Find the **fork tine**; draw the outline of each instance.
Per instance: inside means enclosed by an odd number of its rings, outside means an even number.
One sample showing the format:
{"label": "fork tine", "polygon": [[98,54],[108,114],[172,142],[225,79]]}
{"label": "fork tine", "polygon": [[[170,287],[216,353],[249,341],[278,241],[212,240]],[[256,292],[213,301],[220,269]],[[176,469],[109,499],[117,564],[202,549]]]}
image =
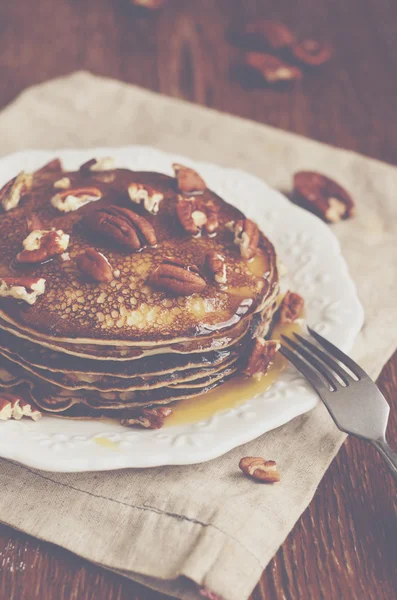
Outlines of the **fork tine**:
{"label": "fork tine", "polygon": [[308,331],[313,338],[335,358],[338,360],[354,373],[358,379],[369,378],[366,372],[354,361],[333,344],[326,339],[311,328],[312,327],[307,326]]}
{"label": "fork tine", "polygon": [[339,376],[346,386],[350,383],[354,382],[354,379],[328,355],[313,344],[308,341],[300,335],[294,332],[294,336],[307,348],[314,354],[317,356],[335,372]]}
{"label": "fork tine", "polygon": [[331,387],[334,391],[342,386],[341,385],[334,376],[327,368],[324,364],[317,360],[318,359],[314,356],[303,347],[292,339],[284,335],[281,335],[282,339],[286,342],[313,367],[318,371]]}
{"label": "fork tine", "polygon": [[329,392],[321,378],[316,373],[313,368],[309,367],[296,353],[290,350],[285,346],[281,345],[279,352],[288,359],[305,377],[317,392],[321,395],[324,393]]}

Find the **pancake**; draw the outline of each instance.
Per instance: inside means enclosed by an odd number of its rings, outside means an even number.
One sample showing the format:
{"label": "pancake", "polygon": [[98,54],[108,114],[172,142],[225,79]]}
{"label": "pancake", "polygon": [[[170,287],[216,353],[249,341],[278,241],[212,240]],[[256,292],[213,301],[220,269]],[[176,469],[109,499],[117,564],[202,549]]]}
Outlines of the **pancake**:
{"label": "pancake", "polygon": [[141,408],[168,405],[180,399],[191,399],[221,385],[243,369],[249,359],[257,337],[264,338],[269,331],[276,308],[279,285],[276,253],[272,244],[254,223],[208,188],[197,173],[179,165],[174,166],[176,176],[109,168],[108,159],[93,160],[74,172],[64,172],[59,161],[54,161],[33,175],[21,174],[0,191],[0,202],[4,209],[0,219],[0,387],[21,385],[37,406],[49,413],[70,417],[99,416],[125,417]]}
{"label": "pancake", "polygon": [[[143,347],[164,343],[187,341],[199,337],[210,337],[216,332],[229,329],[243,318],[261,309],[265,300],[278,284],[276,257],[272,243],[261,233],[256,257],[264,262],[264,270],[262,278],[253,274],[248,261],[242,258],[225,224],[245,218],[239,210],[228,204],[208,189],[203,192],[203,202],[213,202],[218,212],[219,227],[215,237],[203,236],[196,239],[182,229],[176,217],[178,197],[175,179],[161,174],[115,169],[113,183],[103,183],[90,174],[85,176],[80,172],[63,174],[71,183],[71,189],[98,189],[102,198],[71,212],[61,213],[50,203],[56,191],[52,185],[60,178],[57,173],[43,183],[41,179],[23,199],[20,205],[2,215],[0,222],[0,277],[32,277],[45,279],[45,293],[32,305],[5,299],[0,302],[0,315],[4,320],[41,339],[55,338],[63,342]],[[129,199],[127,189],[132,183],[151,189],[164,196],[157,215],[153,215],[145,211],[144,218],[155,229],[157,244],[140,252],[125,252],[102,236],[93,236],[83,224],[91,220],[94,212],[112,205],[131,209],[142,214],[144,210]],[[155,288],[147,282],[165,256],[170,256],[203,269],[206,255],[212,250],[225,256],[228,266],[228,284],[225,288],[210,280],[201,293],[188,296],[173,296]],[[42,230],[60,229],[71,237],[68,249],[70,260],[64,260],[59,256],[38,265],[17,265],[15,260],[28,234],[26,220],[27,214],[34,214],[40,221]],[[76,258],[89,247],[103,253],[118,276],[109,283],[91,283],[83,279],[76,266]]]}

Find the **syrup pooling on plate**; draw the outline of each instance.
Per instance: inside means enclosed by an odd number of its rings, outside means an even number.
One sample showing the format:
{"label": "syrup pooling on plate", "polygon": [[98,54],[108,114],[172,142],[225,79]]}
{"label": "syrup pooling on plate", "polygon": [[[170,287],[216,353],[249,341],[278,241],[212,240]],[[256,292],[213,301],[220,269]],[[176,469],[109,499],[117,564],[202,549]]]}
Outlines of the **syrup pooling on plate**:
{"label": "syrup pooling on plate", "polygon": [[[173,414],[167,418],[166,426],[174,426],[197,422],[208,419],[219,413],[233,409],[262,394],[275,383],[287,365],[286,360],[279,352],[265,375],[258,379],[253,377],[245,378],[239,375],[233,378],[221,386],[196,399],[178,402],[173,405]],[[294,332],[299,333],[301,329],[301,322],[297,322],[287,325],[275,325],[270,339],[279,340],[282,335],[291,336]]]}

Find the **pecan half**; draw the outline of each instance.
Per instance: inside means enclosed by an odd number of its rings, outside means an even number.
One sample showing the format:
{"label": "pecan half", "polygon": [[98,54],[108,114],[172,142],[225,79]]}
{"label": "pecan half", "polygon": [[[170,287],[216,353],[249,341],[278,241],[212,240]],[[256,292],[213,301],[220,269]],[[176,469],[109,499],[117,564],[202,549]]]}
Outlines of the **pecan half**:
{"label": "pecan half", "polygon": [[102,192],[98,188],[90,187],[83,187],[79,188],[67,189],[52,196],[51,202],[52,206],[61,212],[67,213],[74,211],[91,202],[99,200],[102,196]]}
{"label": "pecan half", "polygon": [[244,259],[248,260],[255,256],[259,241],[259,231],[257,225],[249,219],[235,221],[230,222],[225,226],[234,233],[234,243],[239,246],[241,255]]}
{"label": "pecan half", "polygon": [[150,283],[155,287],[173,294],[182,296],[186,296],[203,291],[206,286],[206,282],[200,274],[199,269],[194,265],[187,265],[177,259],[170,258],[166,258],[149,278]]}
{"label": "pecan half", "polygon": [[279,324],[289,324],[294,322],[298,319],[302,317],[304,308],[304,300],[299,294],[289,291],[287,291],[281,303],[279,310]]}
{"label": "pecan half", "polygon": [[39,263],[44,262],[54,257],[63,253],[68,247],[70,236],[61,230],[45,230],[39,229],[31,232],[23,242],[23,246],[24,250],[17,254],[16,260],[20,263]]}
{"label": "pecan half", "polygon": [[296,39],[294,34],[287,26],[280,22],[272,20],[257,20],[247,24],[244,29],[243,34],[243,41],[257,48],[269,47],[276,51],[291,46],[295,43]]}
{"label": "pecan half", "polygon": [[177,181],[179,191],[183,194],[192,195],[198,194],[202,194],[207,188],[206,184],[199,174],[194,170],[188,167],[175,163],[174,162],[173,167]]}
{"label": "pecan half", "polygon": [[208,269],[212,275],[216,283],[221,284],[226,284],[227,280],[226,266],[225,257],[215,251],[210,251],[206,256],[205,262]]}
{"label": "pecan half", "polygon": [[45,279],[41,278],[25,277],[6,277],[4,276],[0,278],[0,297],[10,297],[24,301],[31,305],[35,303],[38,297],[45,292]]}
{"label": "pecan half", "polygon": [[301,80],[303,75],[301,70],[297,67],[289,64],[279,58],[272,55],[252,52],[246,54],[245,59],[246,65],[254,69],[270,84],[288,81],[296,81]]}
{"label": "pecan half", "polygon": [[130,198],[134,203],[139,204],[143,204],[145,210],[153,214],[157,214],[159,210],[160,203],[165,198],[163,194],[155,191],[151,186],[140,184],[133,183],[128,186],[128,194]]}
{"label": "pecan half", "polygon": [[131,4],[132,4],[136,6],[146,8],[150,10],[156,10],[163,6],[167,0],[130,0]]}
{"label": "pecan half", "polygon": [[137,251],[148,245],[153,247],[157,242],[156,234],[152,225],[143,217],[128,209],[116,205],[112,205],[91,212],[84,220],[84,224],[92,231],[105,235],[109,239],[124,247]]}
{"label": "pecan half", "polygon": [[6,184],[0,191],[0,201],[4,210],[7,211],[17,207],[22,197],[30,191],[32,187],[33,178],[32,174],[23,171]]}
{"label": "pecan half", "polygon": [[70,188],[71,186],[71,182],[69,178],[67,177],[63,177],[58,180],[54,182],[53,187],[56,189],[61,189],[65,190]]}
{"label": "pecan half", "polygon": [[42,167],[36,171],[35,171],[34,175],[50,174],[61,173],[63,170],[62,164],[60,159],[58,158],[57,158],[52,160],[47,163]]}
{"label": "pecan half", "polygon": [[126,416],[121,419],[120,424],[126,426],[140,426],[149,429],[158,429],[163,427],[166,418],[172,414],[172,409],[165,407],[157,407],[159,408],[147,409],[142,409],[139,413],[135,412],[132,416]]}
{"label": "pecan half", "polygon": [[348,192],[341,186],[331,179],[319,173],[307,171],[302,171],[294,174],[294,198],[297,203],[315,214],[327,222],[334,223],[338,222],[342,219],[346,219],[354,215],[354,201]]}
{"label": "pecan half", "polygon": [[97,282],[108,283],[113,280],[113,272],[110,264],[106,257],[101,253],[92,248],[88,248],[76,258],[76,262],[77,266],[84,275]]}
{"label": "pecan half", "polygon": [[280,346],[278,342],[274,340],[265,340],[261,338],[254,338],[251,342],[247,350],[248,358],[241,372],[248,377],[254,377],[259,378],[266,373],[270,365],[273,361]]}
{"label": "pecan half", "polygon": [[0,420],[4,421],[12,419],[19,420],[24,416],[30,417],[32,420],[36,421],[43,417],[41,413],[33,404],[26,401],[12,393],[0,392]]}
{"label": "pecan half", "polygon": [[333,57],[334,51],[331,45],[310,39],[306,39],[296,44],[292,47],[292,52],[295,58],[306,65],[315,66],[321,65],[329,61]]}
{"label": "pecan half", "polygon": [[194,236],[198,236],[203,229],[210,235],[215,233],[219,226],[218,215],[218,209],[212,200],[205,201],[199,197],[184,198],[183,196],[179,196],[176,208],[177,217],[184,230]]}
{"label": "pecan half", "polygon": [[262,483],[276,483],[280,481],[280,475],[277,469],[276,462],[271,460],[267,461],[260,457],[245,457],[240,460],[239,467],[245,475],[253,479]]}
{"label": "pecan half", "polygon": [[80,166],[80,172],[85,175],[90,175],[88,174],[94,173],[114,170],[115,166],[113,157],[103,157],[98,159],[94,158]]}

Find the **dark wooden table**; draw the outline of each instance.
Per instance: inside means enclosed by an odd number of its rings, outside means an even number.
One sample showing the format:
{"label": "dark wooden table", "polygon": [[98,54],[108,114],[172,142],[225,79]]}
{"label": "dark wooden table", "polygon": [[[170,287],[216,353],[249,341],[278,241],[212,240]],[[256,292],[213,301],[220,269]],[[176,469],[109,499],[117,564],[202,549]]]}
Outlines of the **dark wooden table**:
{"label": "dark wooden table", "polygon": [[[397,2],[393,0],[171,0],[162,11],[148,16],[130,9],[127,0],[9,0],[0,3],[0,107],[4,106],[27,86],[80,69],[116,78],[295,132],[397,164]],[[321,483],[313,501],[264,573],[252,597],[270,600],[392,600],[397,597],[397,531],[395,505],[396,488],[382,461],[372,448],[357,440],[348,440]],[[95,600],[162,599],[159,595],[90,564],[61,549],[0,526],[0,600]],[[241,85],[237,65],[243,53],[225,42],[225,33],[231,24],[239,26],[243,20],[261,17],[280,19],[294,28],[298,34],[325,37],[337,47],[336,60],[287,91]],[[390,438],[397,441],[397,353],[383,371],[378,384],[393,406],[390,425]]]}

